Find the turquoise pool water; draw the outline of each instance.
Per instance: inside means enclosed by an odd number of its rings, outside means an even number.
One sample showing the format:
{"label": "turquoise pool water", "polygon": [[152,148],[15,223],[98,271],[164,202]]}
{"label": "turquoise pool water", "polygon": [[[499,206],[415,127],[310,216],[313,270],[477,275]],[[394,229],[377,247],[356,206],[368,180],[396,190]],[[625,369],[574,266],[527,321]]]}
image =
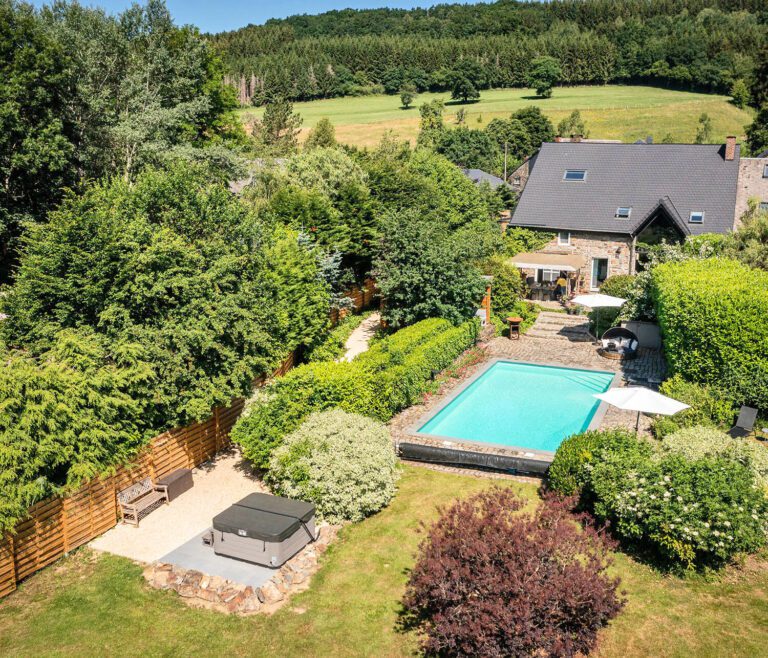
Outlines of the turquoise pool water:
{"label": "turquoise pool water", "polygon": [[607,391],[613,378],[613,373],[538,365],[504,361],[497,361],[418,430],[418,432],[444,437],[549,451],[555,451],[565,437],[587,429],[600,403],[593,395]]}

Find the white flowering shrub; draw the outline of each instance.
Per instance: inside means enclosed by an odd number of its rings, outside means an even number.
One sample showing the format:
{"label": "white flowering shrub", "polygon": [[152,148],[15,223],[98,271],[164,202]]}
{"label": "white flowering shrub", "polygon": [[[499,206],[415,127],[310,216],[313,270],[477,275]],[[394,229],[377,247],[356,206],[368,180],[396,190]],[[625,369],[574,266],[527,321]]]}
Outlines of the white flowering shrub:
{"label": "white flowering shrub", "polygon": [[359,521],[385,507],[395,495],[395,484],[399,475],[395,452],[388,430],[382,423],[367,417],[335,409],[310,415],[297,430],[286,436],[284,442],[273,452],[266,480],[278,495],[314,502],[320,516],[330,522]]}
{"label": "white flowering shrub", "polygon": [[696,426],[688,428],[681,429],[666,437],[662,443],[662,449],[668,453],[681,455],[689,459],[696,459],[704,457],[722,457],[734,460],[749,468],[753,473],[759,486],[765,489],[768,488],[768,448],[749,438],[732,438],[724,432],[711,427]]}
{"label": "white flowering shrub", "polygon": [[606,455],[603,461],[595,464],[590,473],[590,483],[595,496],[594,511],[597,517],[610,522],[614,532],[620,539],[650,553],[664,566],[689,568],[720,567],[737,554],[754,552],[765,546],[768,529],[768,501],[763,492],[756,484],[752,471],[736,461],[719,457],[714,458],[688,459],[678,454],[642,460],[635,459],[629,464],[620,456]]}

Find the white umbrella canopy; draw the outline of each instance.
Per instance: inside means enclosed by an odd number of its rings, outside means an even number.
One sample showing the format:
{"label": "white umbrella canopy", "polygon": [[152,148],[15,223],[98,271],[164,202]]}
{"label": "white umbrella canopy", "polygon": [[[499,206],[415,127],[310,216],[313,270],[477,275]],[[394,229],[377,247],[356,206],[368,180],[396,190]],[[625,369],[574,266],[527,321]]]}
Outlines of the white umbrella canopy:
{"label": "white umbrella canopy", "polygon": [[[594,294],[578,295],[571,300],[573,303],[591,308],[597,309],[598,316],[595,323],[595,333],[598,333],[599,325],[599,317],[600,313],[599,308],[604,307],[620,307],[628,300],[604,294]],[[596,340],[599,337],[595,336]]]}
{"label": "white umbrella canopy", "polygon": [[623,388],[617,387],[593,396],[623,410],[638,411],[636,430],[639,426],[639,419],[640,413],[668,415],[673,415],[690,407],[691,406],[644,387],[629,387]]}
{"label": "white umbrella canopy", "polygon": [[573,303],[591,308],[612,307],[621,307],[627,300],[625,299],[603,294],[598,293],[594,294],[578,295],[571,300]]}

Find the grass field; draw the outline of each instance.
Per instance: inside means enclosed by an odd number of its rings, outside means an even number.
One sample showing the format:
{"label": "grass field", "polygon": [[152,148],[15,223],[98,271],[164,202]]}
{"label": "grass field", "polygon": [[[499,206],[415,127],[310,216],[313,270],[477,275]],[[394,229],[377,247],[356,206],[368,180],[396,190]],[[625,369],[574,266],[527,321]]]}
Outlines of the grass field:
{"label": "grass field", "polygon": [[[447,104],[445,116],[447,123],[454,124],[456,111],[461,107],[466,107],[469,127],[482,127],[495,117],[506,117],[513,111],[529,105],[539,105],[555,124],[576,108],[581,111],[591,137],[631,141],[651,135],[658,141],[669,133],[676,142],[693,142],[699,117],[704,111],[712,118],[714,142],[721,142],[727,134],[742,135],[751,118],[749,112],[736,108],[725,96],[676,91],[656,87],[608,85],[610,86],[556,87],[552,99],[535,98],[531,89],[508,89],[483,91],[479,102],[465,105]],[[322,117],[327,117],[336,125],[338,141],[359,146],[374,146],[387,130],[393,130],[400,138],[415,141],[418,131],[418,105],[435,98],[450,99],[449,94],[422,93],[418,96],[414,106],[407,110],[400,109],[399,96],[380,95],[329,99],[295,104],[294,108],[304,119],[303,135]],[[262,108],[240,109],[242,119],[246,123],[262,115]]]}
{"label": "grass field", "polygon": [[[331,547],[309,590],[293,598],[289,605],[272,616],[230,617],[212,612],[187,608],[175,594],[153,590],[144,585],[140,566],[119,557],[99,556],[83,549],[28,580],[18,591],[0,603],[0,656],[165,656],[214,655],[302,657],[325,656],[365,656],[388,657],[414,655],[417,638],[397,631],[399,604],[409,568],[420,539],[419,522],[435,519],[437,506],[492,485],[493,481],[406,466],[396,498],[388,509],[364,522],[344,529],[340,541]],[[768,563],[757,559],[714,579],[666,577],[619,554],[616,565],[629,601],[627,608],[600,637],[599,658],[761,656],[768,643]],[[505,482],[533,501],[537,495],[534,485]]]}

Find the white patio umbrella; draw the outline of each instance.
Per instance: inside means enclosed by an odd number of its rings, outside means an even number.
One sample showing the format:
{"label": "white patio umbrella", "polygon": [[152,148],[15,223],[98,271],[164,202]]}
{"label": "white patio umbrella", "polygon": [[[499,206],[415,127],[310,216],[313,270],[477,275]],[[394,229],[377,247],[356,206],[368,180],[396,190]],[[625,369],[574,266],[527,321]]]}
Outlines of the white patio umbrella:
{"label": "white patio umbrella", "polygon": [[652,414],[673,415],[691,406],[644,387],[614,387],[603,393],[593,396],[623,410],[637,411],[636,432],[639,427],[640,413]]}
{"label": "white patio umbrella", "polygon": [[617,308],[622,306],[627,300],[622,298],[598,293],[592,294],[579,295],[573,298],[572,302],[579,305],[595,309],[598,311],[596,323],[596,327],[599,327],[599,309],[602,307],[610,307]]}

